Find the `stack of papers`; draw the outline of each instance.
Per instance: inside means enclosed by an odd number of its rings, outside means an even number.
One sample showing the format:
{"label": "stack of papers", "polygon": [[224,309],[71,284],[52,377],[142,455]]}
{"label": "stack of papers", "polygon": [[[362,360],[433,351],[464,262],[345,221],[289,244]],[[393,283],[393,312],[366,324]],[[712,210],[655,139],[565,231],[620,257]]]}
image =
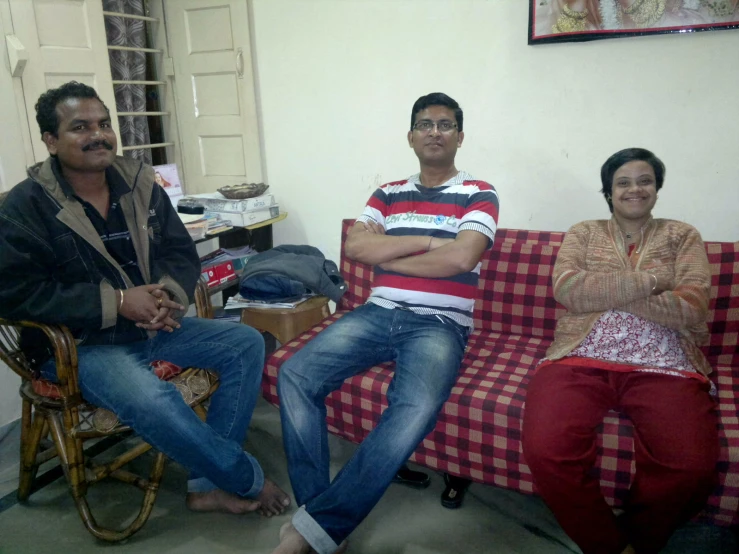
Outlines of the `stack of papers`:
{"label": "stack of papers", "polygon": [[250,308],[275,309],[292,309],[303,302],[316,295],[312,294],[306,295],[292,302],[274,302],[272,303],[263,301],[247,299],[243,298],[240,294],[235,295],[235,296],[228,298],[226,305],[224,306],[224,310]]}

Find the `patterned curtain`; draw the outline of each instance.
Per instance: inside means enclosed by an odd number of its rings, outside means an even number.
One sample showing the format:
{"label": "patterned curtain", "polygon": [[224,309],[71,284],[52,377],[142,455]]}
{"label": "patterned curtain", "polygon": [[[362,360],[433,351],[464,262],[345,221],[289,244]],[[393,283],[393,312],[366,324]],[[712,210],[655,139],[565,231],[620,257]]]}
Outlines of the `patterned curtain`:
{"label": "patterned curtain", "polygon": [[[117,17],[105,17],[107,40],[109,45],[147,48],[146,21]],[[109,55],[113,80],[146,80],[147,68],[146,53],[142,52],[110,50]],[[126,116],[119,118],[121,144],[128,146],[151,143],[147,116]],[[114,86],[117,111],[122,112],[146,111],[146,85],[123,84]],[[103,0],[103,10],[138,15],[145,15],[145,0]],[[151,149],[138,149],[124,152],[124,156],[141,159],[147,164],[152,164]]]}

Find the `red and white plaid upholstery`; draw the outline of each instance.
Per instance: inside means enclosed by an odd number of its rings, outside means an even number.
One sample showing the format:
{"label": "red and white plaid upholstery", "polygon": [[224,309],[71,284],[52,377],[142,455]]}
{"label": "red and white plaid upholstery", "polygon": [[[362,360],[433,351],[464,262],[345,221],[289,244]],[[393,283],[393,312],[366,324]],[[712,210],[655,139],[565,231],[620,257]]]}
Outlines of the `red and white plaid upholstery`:
{"label": "red and white plaid upholstery", "polygon": [[[526,493],[535,493],[530,472],[521,454],[521,425],[527,386],[535,366],[551,342],[556,320],[565,310],[552,298],[551,273],[564,233],[499,229],[493,249],[484,256],[475,311],[475,331],[471,336],[457,383],[433,430],[416,450],[412,460],[429,468]],[[699,519],[723,525],[739,524],[739,286],[739,243],[706,243],[713,274],[709,345],[703,349],[715,370],[712,377],[719,391],[721,457],[719,463],[720,483]],[[393,364],[387,362],[349,379],[326,400],[328,431],[356,443],[361,442],[376,424],[387,403],[385,394],[392,378]],[[632,424],[617,412],[609,412],[599,433],[597,470],[605,497],[616,507],[623,504],[634,473]],[[342,253],[340,268],[349,288],[337,307],[337,312],[309,331],[277,350],[266,363],[263,394],[270,403],[278,404],[276,386],[279,367],[315,335],[350,310],[365,302],[370,292],[372,268],[347,259]],[[342,244],[354,220],[344,220],[342,228]]]}

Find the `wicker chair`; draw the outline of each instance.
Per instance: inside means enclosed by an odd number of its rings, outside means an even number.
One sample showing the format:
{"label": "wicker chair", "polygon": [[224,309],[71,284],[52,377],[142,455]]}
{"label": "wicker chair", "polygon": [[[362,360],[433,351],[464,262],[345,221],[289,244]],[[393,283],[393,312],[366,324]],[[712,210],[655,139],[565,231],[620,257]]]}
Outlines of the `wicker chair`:
{"label": "wicker chair", "polygon": [[[151,449],[150,445],[140,440],[130,449],[107,463],[95,464],[83,447],[86,440],[130,432],[130,428],[119,423],[117,417],[109,411],[89,405],[81,396],[78,381],[77,353],[74,339],[66,327],[25,321],[21,322],[0,319],[0,359],[21,377],[22,417],[19,485],[17,494],[19,501],[25,501],[33,491],[33,485],[39,466],[54,457],[58,457],[81,518],[88,531],[101,540],[115,542],[126,539],[141,529],[152,511],[165,465],[165,456],[159,452],[155,454],[148,477],[140,476],[122,469],[124,465]],[[104,528],[96,522],[86,498],[88,487],[108,476],[141,489],[144,493],[139,513],[129,525],[119,530]],[[176,375],[177,367],[163,363],[159,368],[158,375],[173,382],[188,403],[202,419],[206,416],[203,404],[217,388],[218,380],[215,374],[207,370],[190,368]],[[59,381],[59,385],[35,378],[18,344],[20,329],[25,327],[37,328],[44,332],[53,346]],[[195,296],[199,316],[213,317],[207,286],[201,280],[197,287]]]}

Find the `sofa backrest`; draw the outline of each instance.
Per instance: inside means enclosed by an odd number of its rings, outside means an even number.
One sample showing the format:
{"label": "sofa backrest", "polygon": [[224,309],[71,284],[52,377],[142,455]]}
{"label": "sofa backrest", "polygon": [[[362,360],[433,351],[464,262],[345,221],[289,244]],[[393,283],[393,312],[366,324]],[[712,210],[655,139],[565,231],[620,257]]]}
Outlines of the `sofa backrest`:
{"label": "sofa backrest", "polygon": [[565,233],[508,229],[498,229],[493,247],[483,257],[475,310],[475,328],[496,332],[552,339],[557,319],[566,309],[554,300],[551,282],[552,268]]}
{"label": "sofa backrest", "polygon": [[709,344],[702,348],[712,366],[720,365],[732,367],[739,373],[739,242],[706,242],[706,249],[709,262],[711,266],[711,301],[709,307],[708,321],[709,329]]}
{"label": "sofa backrest", "polygon": [[373,270],[371,266],[351,260],[346,257],[344,249],[348,233],[356,220],[352,219],[344,219],[342,223],[340,267],[341,273],[347,284],[347,291],[342,297],[337,307],[339,309],[348,309],[352,310],[365,303],[370,296]]}
{"label": "sofa backrest", "polygon": [[[494,246],[483,257],[474,317],[476,329],[552,339],[557,318],[566,310],[552,298],[551,272],[565,233],[540,231],[501,229],[497,231]],[[712,273],[711,299],[708,320],[710,340],[703,350],[712,365],[726,365],[739,368],[739,242],[706,242],[706,249]],[[355,220],[343,220],[342,228],[341,271],[348,285],[347,292],[339,303],[339,309],[353,309],[366,302],[371,290],[372,267],[346,259],[343,247],[348,232]]]}

